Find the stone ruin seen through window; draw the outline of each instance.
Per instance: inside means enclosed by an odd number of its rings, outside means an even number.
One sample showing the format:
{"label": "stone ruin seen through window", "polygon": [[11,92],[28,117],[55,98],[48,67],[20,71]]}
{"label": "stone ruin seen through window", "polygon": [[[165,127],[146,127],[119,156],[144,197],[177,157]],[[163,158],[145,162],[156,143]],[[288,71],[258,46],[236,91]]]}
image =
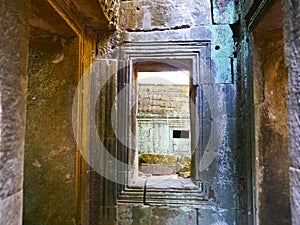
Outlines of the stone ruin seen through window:
{"label": "stone ruin seen through window", "polygon": [[182,183],[188,184],[192,184],[190,177],[191,167],[191,154],[190,101],[189,93],[190,87],[190,72],[186,70],[182,71],[175,71],[141,72],[137,71],[136,84],[137,89],[136,120],[136,125],[138,162],[138,178],[134,181],[141,184],[146,180],[153,185],[157,185],[160,187],[170,187],[169,185],[176,187],[182,187]]}

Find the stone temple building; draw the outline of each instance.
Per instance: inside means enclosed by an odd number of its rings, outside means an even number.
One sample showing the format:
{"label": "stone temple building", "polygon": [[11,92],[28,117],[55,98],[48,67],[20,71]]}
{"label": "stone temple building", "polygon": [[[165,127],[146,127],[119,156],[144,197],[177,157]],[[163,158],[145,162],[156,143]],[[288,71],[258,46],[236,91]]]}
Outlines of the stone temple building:
{"label": "stone temple building", "polygon": [[[25,0],[0,0],[0,225],[158,225],[300,225],[300,0]],[[187,74],[185,82],[180,83],[179,73]]]}

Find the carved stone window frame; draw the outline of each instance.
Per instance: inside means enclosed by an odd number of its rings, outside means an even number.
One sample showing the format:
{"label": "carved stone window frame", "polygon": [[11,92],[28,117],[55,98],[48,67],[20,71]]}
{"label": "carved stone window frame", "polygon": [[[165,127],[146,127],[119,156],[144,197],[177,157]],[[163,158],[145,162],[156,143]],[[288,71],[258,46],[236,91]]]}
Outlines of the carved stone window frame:
{"label": "carved stone window frame", "polygon": [[[122,69],[119,70],[118,79],[118,92],[120,93],[124,87],[128,86],[126,104],[122,100],[118,99],[118,137],[122,139],[123,143],[118,143],[117,156],[119,160],[128,164],[128,168],[119,168],[118,171],[127,171],[119,175],[124,182],[118,186],[118,192],[119,195],[129,187],[134,174],[134,169],[135,157],[132,149],[135,147],[135,141],[132,137],[132,130],[134,133],[135,127],[134,120],[136,115],[132,112],[129,105],[133,101],[131,92],[135,82],[134,65],[137,62],[143,62],[152,61],[169,63],[180,70],[185,68],[187,61],[191,62],[190,69],[192,80],[190,87],[190,92],[193,92],[193,88],[201,85],[199,84],[208,84],[213,82],[213,78],[210,72],[211,48],[211,43],[208,41],[194,41],[190,42],[161,42],[127,43],[121,48],[120,55],[120,60]],[[201,187],[201,180],[199,166],[200,157],[203,153],[201,141],[194,137],[198,136],[201,137],[201,121],[202,111],[198,97],[195,97],[196,93],[192,93],[194,97],[195,112],[193,117],[191,111],[191,119],[195,119],[199,120],[191,124],[191,135],[192,141],[191,145],[195,147],[195,153],[192,157],[192,180]],[[184,63],[180,63],[182,60]]]}

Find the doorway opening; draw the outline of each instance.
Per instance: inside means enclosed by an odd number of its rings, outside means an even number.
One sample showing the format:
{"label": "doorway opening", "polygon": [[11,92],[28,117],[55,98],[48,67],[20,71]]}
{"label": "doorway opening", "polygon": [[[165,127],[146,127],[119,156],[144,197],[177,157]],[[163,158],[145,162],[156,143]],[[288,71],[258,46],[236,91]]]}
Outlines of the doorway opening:
{"label": "doorway opening", "polygon": [[135,85],[137,94],[136,95],[135,117],[136,149],[135,163],[136,165],[136,175],[133,184],[140,186],[147,182],[150,187],[163,188],[173,187],[176,188],[186,188],[194,185],[191,179],[191,133],[190,86],[191,80],[190,75],[190,71],[157,64],[154,66],[150,63],[151,66],[135,66],[134,71]]}
{"label": "doorway opening", "polygon": [[189,78],[188,71],[173,71],[169,72],[138,72],[137,82],[138,86],[137,126],[137,134],[139,175],[169,175],[177,173],[185,177],[189,177],[190,169],[190,122],[189,99]]}
{"label": "doorway opening", "polygon": [[265,13],[253,29],[253,85],[254,107],[254,122],[256,169],[257,173],[255,178],[257,187],[256,193],[257,209],[256,219],[263,224],[290,224],[290,198],[289,175],[288,132],[287,124],[286,91],[288,76],[284,60],[283,18],[281,7],[281,1],[276,0]]}

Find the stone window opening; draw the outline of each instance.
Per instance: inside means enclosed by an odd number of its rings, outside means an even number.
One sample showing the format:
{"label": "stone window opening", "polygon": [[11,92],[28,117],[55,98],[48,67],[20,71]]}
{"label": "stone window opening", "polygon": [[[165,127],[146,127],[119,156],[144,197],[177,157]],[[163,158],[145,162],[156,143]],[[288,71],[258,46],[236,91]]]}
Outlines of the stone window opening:
{"label": "stone window opening", "polygon": [[128,185],[119,196],[119,203],[141,203],[149,205],[175,205],[188,204],[196,208],[204,202],[204,196],[197,185],[191,177],[192,170],[197,170],[192,164],[192,139],[190,134],[192,131],[191,127],[192,111],[190,106],[193,101],[191,98],[192,80],[190,74],[190,70],[183,70],[179,68],[170,67],[169,63],[137,62],[133,66],[134,76],[135,102],[132,112],[132,127],[135,138],[131,139],[136,145],[136,149],[132,152],[133,160],[133,170],[130,177],[129,173]]}
{"label": "stone window opening", "polygon": [[[202,149],[201,147],[202,127],[200,119],[202,111],[200,102],[201,96],[199,89],[201,83],[209,83],[211,79],[208,69],[209,68],[210,42],[201,42],[158,43],[128,43],[122,48],[121,55],[124,64],[124,69],[120,70],[118,74],[118,92],[122,94],[118,101],[118,133],[123,136],[120,138],[126,142],[118,144],[118,159],[123,162],[126,162],[129,166],[119,167],[120,175],[122,182],[118,187],[118,202],[131,204],[134,203],[146,203],[150,205],[175,205],[188,204],[192,207],[198,208],[202,205],[207,203],[207,198],[203,190],[203,181],[200,175],[199,165]],[[176,171],[171,174],[159,175],[154,173],[144,177],[140,176],[139,165],[145,161],[139,159],[138,149],[139,145],[138,134],[139,123],[138,125],[140,103],[138,97],[138,90],[142,85],[138,83],[138,78],[142,72],[171,72],[176,72],[185,71],[189,77],[187,83],[188,107],[187,127],[170,126],[168,133],[169,137],[174,141],[189,141],[190,173],[186,178],[184,173],[180,176]],[[181,138],[176,138],[179,133]],[[173,139],[173,130],[175,136]],[[123,105],[126,100],[127,104]]]}
{"label": "stone window opening", "polygon": [[181,130],[173,130],[173,138],[183,138],[188,139],[189,137],[189,132],[191,131]]}
{"label": "stone window opening", "polygon": [[136,107],[136,133],[137,145],[136,154],[138,171],[138,175],[133,179],[132,184],[136,184],[140,185],[147,180],[149,186],[165,188],[170,187],[174,187],[183,188],[191,184],[191,181],[181,179],[190,179],[191,153],[191,141],[189,136],[190,128],[189,91],[189,86],[190,80],[189,71],[163,71],[153,72],[151,67],[149,71],[137,68],[136,79],[137,100]]}

